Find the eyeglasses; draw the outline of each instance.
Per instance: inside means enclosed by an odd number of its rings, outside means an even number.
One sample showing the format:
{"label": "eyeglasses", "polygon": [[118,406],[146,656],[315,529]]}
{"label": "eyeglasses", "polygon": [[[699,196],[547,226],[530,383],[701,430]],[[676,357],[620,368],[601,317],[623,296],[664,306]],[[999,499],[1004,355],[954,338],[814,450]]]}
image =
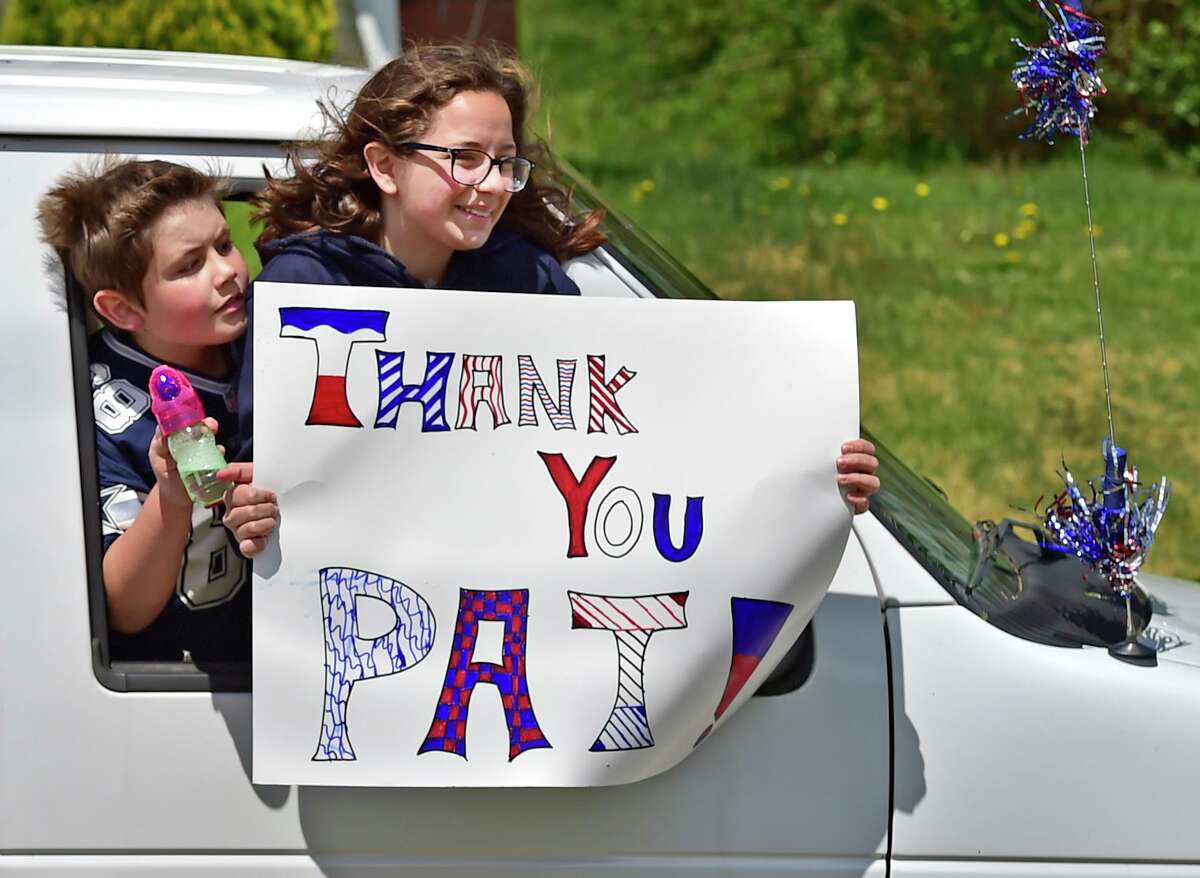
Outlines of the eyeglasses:
{"label": "eyeglasses", "polygon": [[415,142],[399,144],[406,151],[429,151],[449,154],[451,158],[450,176],[461,185],[477,186],[483,183],[490,174],[493,167],[499,167],[501,179],[508,192],[520,192],[527,183],[535,163],[521,156],[510,156],[497,159],[482,150],[470,148],[450,148]]}

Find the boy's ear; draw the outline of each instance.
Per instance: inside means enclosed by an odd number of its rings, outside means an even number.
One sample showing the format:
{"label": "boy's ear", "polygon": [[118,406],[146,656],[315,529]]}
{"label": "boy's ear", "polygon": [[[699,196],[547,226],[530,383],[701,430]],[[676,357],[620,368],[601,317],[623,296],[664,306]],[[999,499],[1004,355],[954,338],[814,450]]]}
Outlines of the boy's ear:
{"label": "boy's ear", "polygon": [[396,155],[385,145],[374,140],[362,149],[367,168],[373,180],[384,195],[396,195],[399,190],[399,183],[397,178],[400,162]]}
{"label": "boy's ear", "polygon": [[138,331],[144,326],[145,318],[143,309],[129,300],[125,294],[111,289],[101,289],[93,296],[93,306],[97,314],[108,324],[127,331]]}

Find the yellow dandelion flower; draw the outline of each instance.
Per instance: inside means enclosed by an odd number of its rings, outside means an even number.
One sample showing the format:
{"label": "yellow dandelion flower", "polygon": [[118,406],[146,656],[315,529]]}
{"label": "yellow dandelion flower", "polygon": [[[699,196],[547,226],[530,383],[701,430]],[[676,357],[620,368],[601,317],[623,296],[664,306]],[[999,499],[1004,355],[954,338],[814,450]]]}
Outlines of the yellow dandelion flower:
{"label": "yellow dandelion flower", "polygon": [[1013,238],[1017,240],[1024,240],[1028,236],[1029,230],[1024,227],[1019,225],[1013,230]]}
{"label": "yellow dandelion flower", "polygon": [[886,211],[889,206],[889,200],[885,197],[881,196],[877,196],[872,199],[871,205],[873,209],[877,211]]}
{"label": "yellow dandelion flower", "polygon": [[925,182],[919,182],[914,186],[914,191],[917,196],[921,198],[924,198],[929,196],[931,192],[931,188],[929,184]]}
{"label": "yellow dandelion flower", "polygon": [[1005,260],[1011,264],[1018,264],[1021,260],[1021,254],[1016,251],[1010,251],[1005,254]]}
{"label": "yellow dandelion flower", "polygon": [[1038,215],[1039,212],[1037,204],[1032,202],[1028,202],[1021,205],[1020,212],[1024,217],[1034,217]]}
{"label": "yellow dandelion flower", "polygon": [[653,179],[646,178],[635,184],[631,191],[631,197],[635,203],[640,203],[645,200],[646,195],[655,190],[655,183]]}
{"label": "yellow dandelion flower", "polygon": [[1036,230],[1037,224],[1031,219],[1025,218],[1018,224],[1017,228],[1021,230],[1026,234],[1030,234]]}
{"label": "yellow dandelion flower", "polygon": [[[1093,225],[1093,231],[1094,237],[1098,238],[1103,235],[1103,227],[1099,225]],[[1088,234],[1088,229],[1086,225],[1083,228],[1084,234]]]}
{"label": "yellow dandelion flower", "polygon": [[792,184],[792,180],[786,176],[779,176],[770,181],[769,186],[769,190],[773,192],[779,192],[791,188]]}
{"label": "yellow dandelion flower", "polygon": [[996,247],[1001,248],[1009,246],[1010,240],[1009,235],[1003,232],[998,232],[993,237],[993,242]]}
{"label": "yellow dandelion flower", "polygon": [[844,226],[848,224],[849,220],[849,216],[843,212],[838,212],[832,215],[832,223],[837,226]]}

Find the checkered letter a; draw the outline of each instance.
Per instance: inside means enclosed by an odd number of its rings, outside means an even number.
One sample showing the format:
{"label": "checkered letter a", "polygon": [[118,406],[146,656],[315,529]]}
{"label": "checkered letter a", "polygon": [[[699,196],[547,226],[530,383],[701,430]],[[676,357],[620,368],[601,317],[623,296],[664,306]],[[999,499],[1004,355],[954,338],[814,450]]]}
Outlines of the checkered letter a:
{"label": "checkered letter a", "polygon": [[[466,735],[470,699],[477,683],[491,683],[499,689],[510,740],[509,757],[510,762],[526,750],[552,747],[539,727],[531,702],[525,670],[529,590],[483,591],[460,589],[460,601],[445,681],[430,729],[418,752],[438,751],[451,752],[466,758]],[[473,651],[477,640],[480,621],[498,621],[504,624],[502,663],[473,661]]]}

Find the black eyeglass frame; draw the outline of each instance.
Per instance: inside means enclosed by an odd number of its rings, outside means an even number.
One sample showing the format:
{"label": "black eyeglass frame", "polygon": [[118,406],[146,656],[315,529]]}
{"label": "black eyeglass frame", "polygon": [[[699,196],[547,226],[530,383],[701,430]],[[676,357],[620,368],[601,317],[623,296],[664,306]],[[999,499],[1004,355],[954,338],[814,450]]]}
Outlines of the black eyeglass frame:
{"label": "black eyeglass frame", "polygon": [[[503,166],[506,162],[524,162],[528,167],[528,172],[518,188],[512,189],[505,187],[511,193],[519,192],[525,188],[536,166],[535,162],[522,156],[507,156],[499,159],[478,148],[451,148],[417,142],[406,142],[398,145],[407,152],[416,151],[431,151],[449,154],[451,158],[451,177],[461,185],[476,187],[485,181],[495,167],[500,166],[502,180],[504,179]],[[459,180],[455,174],[458,157],[463,152],[476,153],[485,156],[490,163],[486,171],[476,183],[469,183]],[[510,179],[516,182],[515,172]]]}

